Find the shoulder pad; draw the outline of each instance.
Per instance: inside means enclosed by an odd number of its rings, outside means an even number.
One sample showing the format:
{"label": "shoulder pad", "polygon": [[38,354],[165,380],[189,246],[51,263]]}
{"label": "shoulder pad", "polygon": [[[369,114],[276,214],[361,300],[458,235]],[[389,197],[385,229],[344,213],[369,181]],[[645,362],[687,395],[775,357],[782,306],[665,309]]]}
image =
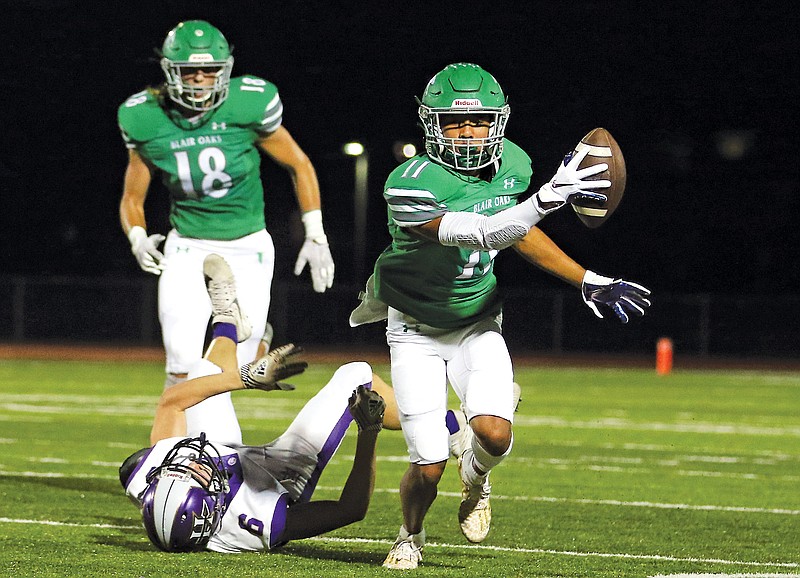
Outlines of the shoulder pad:
{"label": "shoulder pad", "polygon": [[501,172],[512,172],[516,173],[521,177],[530,179],[532,173],[531,160],[528,154],[519,146],[505,138],[502,158]]}
{"label": "shoulder pad", "polygon": [[442,177],[446,177],[448,173],[446,169],[425,155],[418,155],[400,165],[392,171],[387,179],[387,186],[393,186],[405,188],[427,188],[426,183],[435,182]]}
{"label": "shoulder pad", "polygon": [[515,158],[512,160],[517,160],[526,161],[530,164],[530,158],[528,154],[518,145],[508,139],[504,139],[504,152],[507,152]]}
{"label": "shoulder pad", "polygon": [[283,109],[277,88],[273,83],[258,77],[250,75],[231,78],[229,97],[223,105],[225,115],[229,117],[231,122],[242,125],[252,125],[258,130],[271,132],[280,126]]}
{"label": "shoulder pad", "polygon": [[160,106],[156,95],[153,90],[147,89],[131,96],[119,106],[117,116],[119,127],[132,141],[147,141],[155,135],[159,123],[163,121],[164,113]]}

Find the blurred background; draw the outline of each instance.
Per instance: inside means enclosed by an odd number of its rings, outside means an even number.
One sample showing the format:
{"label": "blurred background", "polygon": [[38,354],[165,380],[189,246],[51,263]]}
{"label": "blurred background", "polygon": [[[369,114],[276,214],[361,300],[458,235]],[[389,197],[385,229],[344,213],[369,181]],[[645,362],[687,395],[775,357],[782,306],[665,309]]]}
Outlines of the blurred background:
{"label": "blurred background", "polygon": [[[60,341],[159,344],[154,277],[140,271],[119,224],[117,212],[127,154],[116,125],[116,108],[130,95],[163,79],[153,50],[180,20],[202,18],[219,27],[234,46],[234,73],[259,75],[277,84],[285,107],[283,122],[314,162],[321,182],[325,223],[337,268],[334,291],[315,296],[305,273],[299,280],[291,273],[303,233],[287,174],[266,160],[262,166],[266,184],[267,224],[276,242],[277,260],[272,317],[279,337],[318,344],[383,344],[383,327],[349,329],[346,318],[377,256],[389,242],[382,188],[387,174],[404,159],[398,151],[405,142],[421,146],[415,100],[430,77],[450,62],[473,61],[493,73],[507,94],[512,111],[506,135],[532,156],[535,188],[551,176],[562,156],[590,129],[603,125],[617,138],[628,162],[628,189],[616,214],[600,229],[586,229],[568,208],[550,217],[540,226],[579,263],[600,273],[631,278],[654,290],[652,314],[627,326],[594,318],[576,291],[530,267],[512,252],[499,255],[495,267],[507,297],[505,328],[511,348],[517,351],[640,353],[653,351],[657,337],[671,336],[678,352],[704,357],[798,357],[800,320],[798,109],[798,10],[774,2],[714,1],[529,1],[478,3],[358,3],[285,1],[92,3],[73,0],[3,0],[2,30],[4,106],[0,108],[0,243],[0,341]],[[154,185],[146,202],[150,232],[166,233],[168,200],[159,183]],[[366,201],[358,200],[356,166],[367,169]],[[360,161],[343,153],[343,144],[357,140],[365,149]]]}

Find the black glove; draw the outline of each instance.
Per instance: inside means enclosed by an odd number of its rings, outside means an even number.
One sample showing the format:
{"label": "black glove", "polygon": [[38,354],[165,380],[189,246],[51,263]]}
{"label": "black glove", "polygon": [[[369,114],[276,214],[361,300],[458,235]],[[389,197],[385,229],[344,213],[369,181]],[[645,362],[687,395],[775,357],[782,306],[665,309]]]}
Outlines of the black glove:
{"label": "black glove", "polygon": [[349,400],[349,408],[354,420],[357,424],[359,431],[379,431],[382,427],[382,423],[386,404],[382,397],[374,390],[366,389],[362,384],[354,391]]}

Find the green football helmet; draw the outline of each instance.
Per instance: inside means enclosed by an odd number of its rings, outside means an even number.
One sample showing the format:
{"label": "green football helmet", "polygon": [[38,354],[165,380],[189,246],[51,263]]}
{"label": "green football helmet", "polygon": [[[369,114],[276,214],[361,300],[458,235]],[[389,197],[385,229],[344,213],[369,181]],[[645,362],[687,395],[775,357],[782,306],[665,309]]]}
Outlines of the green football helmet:
{"label": "green football helmet", "polygon": [[[196,111],[208,111],[221,105],[228,96],[233,60],[230,47],[224,36],[217,28],[205,21],[199,20],[183,21],[169,32],[161,50],[161,65],[166,77],[168,94],[171,100],[188,109]],[[184,77],[190,76],[198,69],[215,77],[213,87],[198,87],[184,81]]]}
{"label": "green football helmet", "polygon": [[[499,159],[502,153],[505,128],[510,112],[506,97],[495,78],[478,65],[467,63],[455,63],[447,66],[430,80],[419,102],[418,112],[425,134],[426,151],[431,160],[460,171],[481,169]],[[476,115],[487,116],[490,122],[489,137],[469,139],[468,145],[463,139],[445,138],[442,129],[442,118],[446,115]]]}

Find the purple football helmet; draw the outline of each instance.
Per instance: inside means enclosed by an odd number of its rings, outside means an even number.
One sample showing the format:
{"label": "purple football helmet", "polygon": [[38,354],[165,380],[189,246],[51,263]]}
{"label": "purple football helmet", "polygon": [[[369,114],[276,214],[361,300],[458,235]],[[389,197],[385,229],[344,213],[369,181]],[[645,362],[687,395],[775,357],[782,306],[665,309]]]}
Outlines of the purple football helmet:
{"label": "purple football helmet", "polygon": [[204,432],[198,437],[185,439],[179,442],[169,451],[160,465],[146,475],[147,486],[141,497],[143,521],[149,538],[160,549],[171,552],[184,552],[202,550],[218,529],[226,508],[225,496],[229,491],[227,471],[220,467],[221,460],[218,450],[206,440]]}

